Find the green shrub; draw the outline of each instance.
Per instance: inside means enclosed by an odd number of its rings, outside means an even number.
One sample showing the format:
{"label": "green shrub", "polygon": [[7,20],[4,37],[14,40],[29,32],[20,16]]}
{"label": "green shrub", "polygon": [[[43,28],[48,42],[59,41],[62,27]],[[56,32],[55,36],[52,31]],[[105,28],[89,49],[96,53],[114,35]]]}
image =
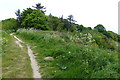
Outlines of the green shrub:
{"label": "green shrub", "polygon": [[17,24],[18,24],[16,19],[12,18],[8,18],[10,19],[3,20],[2,23],[2,29],[5,30],[15,30],[15,32],[18,28]]}
{"label": "green shrub", "polygon": [[[25,16],[25,18],[24,17],[21,24],[21,26],[26,28],[35,28],[35,29],[40,29],[40,30],[48,30],[49,29],[47,25],[47,16],[39,10],[32,10],[32,12],[30,14],[28,13],[28,15],[27,16]],[[24,11],[23,13],[25,13],[27,10]],[[29,9],[28,9],[29,10]]]}

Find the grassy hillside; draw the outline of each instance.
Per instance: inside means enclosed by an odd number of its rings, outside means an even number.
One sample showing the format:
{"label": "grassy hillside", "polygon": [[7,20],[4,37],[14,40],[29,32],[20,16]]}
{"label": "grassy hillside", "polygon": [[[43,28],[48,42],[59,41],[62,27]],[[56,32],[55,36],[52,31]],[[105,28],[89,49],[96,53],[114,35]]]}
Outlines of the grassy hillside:
{"label": "grassy hillside", "polygon": [[[78,32],[74,33],[66,32],[43,31],[27,30],[23,29],[21,30],[19,29],[17,33],[17,36],[25,41],[31,45],[38,62],[41,67],[40,70],[43,78],[117,78],[119,77],[118,68],[118,58],[117,46],[111,44],[115,44],[115,41],[110,40],[106,40],[107,38],[103,35],[101,33],[91,32],[81,32],[83,33]],[[53,59],[51,60],[47,60],[43,59],[46,57],[53,57]]]}
{"label": "grassy hillside", "polygon": [[30,63],[29,57],[27,53],[27,49],[26,49],[24,44],[24,48],[22,51],[17,44],[16,46],[15,40],[11,35],[10,37],[9,32],[5,31],[1,31],[0,33],[2,33],[2,40],[3,38],[2,43],[2,50],[0,50],[2,54],[2,78],[32,78],[32,71]]}
{"label": "grassy hillside", "polygon": [[[107,31],[107,29],[101,24],[95,25],[93,29],[91,27],[87,27],[82,25],[76,24],[76,20],[74,20],[74,16],[72,14],[65,18],[63,18],[63,14],[61,17],[57,17],[51,14],[50,15],[46,15],[44,11],[46,8],[39,3],[34,6],[31,6],[35,8],[28,8],[24,9],[21,11],[20,9],[16,10],[15,14],[17,15],[16,19],[12,18],[5,19],[0,22],[0,35],[2,34],[2,36],[0,36],[0,40],[2,43],[0,43],[1,48],[0,51],[2,55],[0,53],[0,61],[2,57],[3,58],[0,62],[0,63],[3,62],[2,67],[3,74],[3,78],[32,78],[32,71],[28,54],[27,53],[26,45],[25,44],[29,44],[31,47],[35,55],[40,67],[40,72],[42,76],[42,78],[120,78],[120,67],[118,62],[119,62],[120,49],[118,49],[118,44],[120,44],[120,35],[111,31]],[[20,47],[16,45],[15,40],[11,35],[10,37],[10,32],[15,33],[15,35],[27,43],[23,44],[21,44],[25,47],[21,50],[22,49]]]}

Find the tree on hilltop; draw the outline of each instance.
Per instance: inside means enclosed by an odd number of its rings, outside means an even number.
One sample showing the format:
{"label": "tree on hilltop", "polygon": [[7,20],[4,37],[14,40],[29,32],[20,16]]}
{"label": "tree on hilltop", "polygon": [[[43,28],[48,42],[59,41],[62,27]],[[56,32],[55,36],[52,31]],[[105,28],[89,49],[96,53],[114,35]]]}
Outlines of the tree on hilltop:
{"label": "tree on hilltop", "polygon": [[46,7],[42,6],[41,3],[38,3],[34,6],[31,7],[37,8],[35,9],[42,11],[40,12],[45,13],[47,11],[43,9],[46,9]]}
{"label": "tree on hilltop", "polygon": [[69,31],[73,31],[73,28],[72,23],[73,25],[76,21],[75,22],[73,15],[69,15],[67,19],[69,23]]}
{"label": "tree on hilltop", "polygon": [[21,13],[19,8],[15,13],[17,17],[17,21],[20,22]]}
{"label": "tree on hilltop", "polygon": [[98,24],[98,25],[94,27],[94,29],[101,30],[106,30],[104,26],[102,24]]}

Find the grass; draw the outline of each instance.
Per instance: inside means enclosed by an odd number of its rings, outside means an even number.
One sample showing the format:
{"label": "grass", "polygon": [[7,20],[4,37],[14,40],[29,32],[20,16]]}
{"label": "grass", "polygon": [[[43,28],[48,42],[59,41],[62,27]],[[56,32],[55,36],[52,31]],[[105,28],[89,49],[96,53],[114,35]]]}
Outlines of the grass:
{"label": "grass", "polygon": [[[112,51],[108,49],[103,49],[95,46],[97,45],[98,44],[92,42],[91,43],[92,38],[88,37],[85,38],[86,35],[80,36],[79,38],[74,36],[76,35],[76,34],[60,32],[46,31],[25,30],[24,30],[18,30],[17,35],[19,37],[31,45],[38,62],[41,67],[40,70],[43,78],[117,78],[119,77],[118,68],[118,55],[117,51]],[[47,60],[49,61],[44,60],[44,57],[48,57],[49,56],[54,58],[54,60]],[[86,39],[90,38],[89,39],[89,40]],[[83,41],[86,40],[85,42]],[[87,40],[87,44],[86,42]],[[95,45],[93,44],[97,44]]]}
{"label": "grass", "polygon": [[1,56],[2,50],[2,22],[0,20],[0,80],[2,77],[2,54]]}
{"label": "grass", "polygon": [[2,66],[2,78],[30,78],[34,77],[32,75],[32,69],[30,64],[30,60],[28,55],[27,53],[27,49],[25,45],[24,44],[24,48],[22,51],[17,44],[16,46],[15,39],[11,36],[9,34],[9,32],[5,31],[2,31],[2,40],[3,38],[2,43],[2,63],[3,61]]}

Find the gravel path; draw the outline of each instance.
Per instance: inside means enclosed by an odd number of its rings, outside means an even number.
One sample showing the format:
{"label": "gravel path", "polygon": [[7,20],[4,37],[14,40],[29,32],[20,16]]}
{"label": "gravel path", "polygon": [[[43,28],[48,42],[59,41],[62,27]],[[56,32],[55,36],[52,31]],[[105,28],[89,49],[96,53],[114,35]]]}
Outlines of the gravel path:
{"label": "gravel path", "polygon": [[[28,50],[28,54],[30,58],[32,70],[33,70],[33,76],[35,80],[42,80],[40,79],[41,77],[41,76],[39,72],[39,68],[36,60],[35,61],[35,57],[32,50],[31,50],[29,45],[27,44],[26,43]],[[25,43],[14,35],[12,34],[14,33],[9,34],[14,37],[16,40],[17,41],[15,41],[17,45],[21,48],[22,48],[24,47],[20,44],[22,43],[26,44]]]}

